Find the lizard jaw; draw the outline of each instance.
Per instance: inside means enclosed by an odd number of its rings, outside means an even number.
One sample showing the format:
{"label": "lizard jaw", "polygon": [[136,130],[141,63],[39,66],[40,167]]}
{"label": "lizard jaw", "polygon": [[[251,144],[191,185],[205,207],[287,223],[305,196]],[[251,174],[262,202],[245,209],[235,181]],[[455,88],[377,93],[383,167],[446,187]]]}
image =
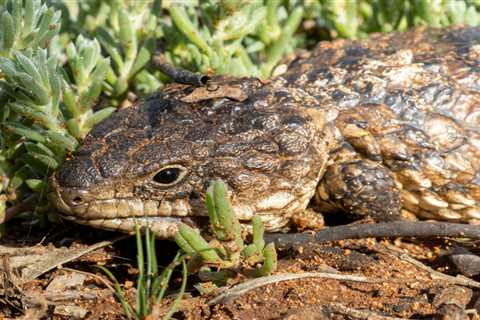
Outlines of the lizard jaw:
{"label": "lizard jaw", "polygon": [[[51,203],[61,212],[63,219],[98,228],[129,233],[134,231],[137,224],[142,227],[148,226],[158,238],[173,239],[180,223],[184,223],[196,229],[202,229],[208,226],[208,216],[202,195],[194,199],[187,197],[157,200],[153,199],[145,199],[128,194],[121,197],[116,197],[105,188],[98,188],[89,191],[76,188],[60,188],[55,178],[53,176],[50,181],[50,189],[48,196]],[[257,195],[256,199],[235,194],[231,195],[232,209],[239,220],[248,229],[247,223],[256,215],[260,216],[267,232],[283,231],[295,214],[304,210],[315,190],[312,185],[306,184],[299,194],[288,188],[284,188],[261,195]]]}
{"label": "lizard jaw", "polygon": [[[68,205],[57,191],[52,191],[48,195],[50,201],[61,213],[63,219],[97,228],[130,233],[134,231],[137,223],[140,227],[149,227],[158,238],[173,239],[180,223],[184,223],[196,229],[201,229],[207,226],[207,215],[206,208],[200,203],[194,207],[185,199],[179,199],[172,202],[151,200],[145,200],[134,198],[95,200],[77,205]],[[282,194],[275,197],[266,198],[252,205],[232,203],[232,208],[242,224],[251,220],[256,212],[264,222],[267,231],[280,231],[288,224],[290,214],[285,214],[296,210],[300,205],[295,201],[291,201],[282,208],[278,207]],[[267,204],[277,205],[276,209],[267,208]],[[264,207],[262,211],[255,211],[255,207]]]}
{"label": "lizard jaw", "polygon": [[87,220],[79,219],[75,217],[66,215],[62,215],[62,218],[72,221],[76,223],[106,230],[117,231],[127,233],[134,233],[137,225],[141,228],[148,227],[158,239],[173,239],[178,229],[179,223],[184,223],[196,229],[199,229],[205,225],[205,218],[201,219],[200,217],[138,217],[103,219],[95,219]]}

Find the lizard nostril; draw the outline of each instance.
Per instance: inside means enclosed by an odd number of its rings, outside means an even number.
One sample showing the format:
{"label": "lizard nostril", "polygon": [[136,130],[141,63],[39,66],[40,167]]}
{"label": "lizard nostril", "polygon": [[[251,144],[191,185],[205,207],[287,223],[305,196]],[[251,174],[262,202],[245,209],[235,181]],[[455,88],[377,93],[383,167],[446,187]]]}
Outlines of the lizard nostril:
{"label": "lizard nostril", "polygon": [[195,191],[192,191],[189,196],[190,200],[196,200],[200,199],[200,195]]}
{"label": "lizard nostril", "polygon": [[58,197],[62,200],[66,206],[71,207],[82,206],[86,205],[91,201],[95,199],[95,197],[91,195],[88,191],[84,190],[79,190],[66,189],[62,190],[58,190],[56,193]]}
{"label": "lizard nostril", "polygon": [[79,205],[83,203],[84,201],[82,197],[78,196],[77,196],[72,199],[72,203],[75,205]]}

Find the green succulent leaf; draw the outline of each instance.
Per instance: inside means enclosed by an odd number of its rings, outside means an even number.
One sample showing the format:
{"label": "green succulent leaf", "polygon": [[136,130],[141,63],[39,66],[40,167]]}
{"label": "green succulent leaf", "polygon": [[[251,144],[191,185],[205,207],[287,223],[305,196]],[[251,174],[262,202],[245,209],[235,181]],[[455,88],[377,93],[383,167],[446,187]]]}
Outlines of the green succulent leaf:
{"label": "green succulent leaf", "polygon": [[3,124],[3,125],[17,135],[21,136],[34,141],[41,142],[43,142],[42,143],[46,141],[45,137],[40,130],[36,130],[28,126],[24,125],[20,123],[10,122],[8,122]]}
{"label": "green succulent leaf", "polygon": [[[219,263],[221,260],[217,253],[211,248],[210,248],[208,244],[199,233],[192,228],[182,223],[179,227],[178,235],[183,238],[178,244],[183,246],[186,241],[190,247],[198,254],[203,258],[205,262],[210,263]],[[188,250],[188,247],[185,248]]]}
{"label": "green succulent leaf", "polygon": [[29,188],[38,193],[45,192],[47,191],[48,185],[45,180],[35,179],[27,179],[25,181]]}
{"label": "green succulent leaf", "polygon": [[270,244],[266,245],[263,251],[263,264],[256,272],[256,276],[260,277],[261,276],[265,276],[269,275],[275,271],[277,267],[277,255],[274,244],[272,243],[268,243]]}
{"label": "green succulent leaf", "polygon": [[214,181],[207,191],[208,196],[207,207],[213,207],[214,216],[212,221],[218,226],[213,228],[222,231],[222,240],[232,240],[241,241],[241,227],[233,211],[227,192],[227,186],[221,181]]}
{"label": "green succulent leaf", "polygon": [[15,25],[11,15],[8,11],[2,13],[0,20],[0,24],[2,32],[1,40],[2,40],[0,47],[1,55],[7,56],[14,43],[16,35]]}

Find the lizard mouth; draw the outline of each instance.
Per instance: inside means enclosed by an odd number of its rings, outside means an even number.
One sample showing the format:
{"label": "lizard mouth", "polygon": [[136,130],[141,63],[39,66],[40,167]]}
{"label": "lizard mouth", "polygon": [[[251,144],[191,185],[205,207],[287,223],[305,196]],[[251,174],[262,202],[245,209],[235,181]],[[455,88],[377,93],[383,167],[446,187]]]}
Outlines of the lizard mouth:
{"label": "lizard mouth", "polygon": [[60,191],[54,178],[50,180],[51,189],[48,194],[48,199],[57,209],[63,219],[77,223],[103,229],[129,233],[135,231],[137,225],[141,227],[149,227],[158,238],[172,239],[174,236],[181,222],[198,229],[206,225],[207,214],[205,209],[199,208],[194,204],[196,210],[192,210],[192,204],[186,199],[181,199],[170,201],[145,200],[137,198],[116,198],[98,199],[91,193],[83,190],[64,188]]}
{"label": "lizard mouth", "polygon": [[[199,229],[206,224],[208,217],[201,215],[193,215],[188,211],[171,210],[173,206],[159,205],[155,211],[154,210],[156,201],[149,200],[143,201],[139,199],[133,198],[98,200],[71,206],[66,204],[58,192],[53,191],[48,194],[49,201],[61,212],[60,216],[64,219],[69,221],[102,229],[129,233],[135,231],[137,225],[141,227],[149,227],[158,238],[170,239],[174,237],[180,223],[184,223],[194,228]],[[179,208],[184,209],[188,208],[183,203],[179,203]]]}
{"label": "lizard mouth", "polygon": [[[107,190],[98,188],[93,191],[88,191],[76,188],[70,188],[60,187],[54,176],[50,180],[50,189],[48,195],[49,200],[61,214],[63,219],[97,228],[130,233],[135,231],[136,225],[143,227],[149,227],[158,238],[173,239],[180,223],[184,223],[196,229],[202,229],[208,226],[208,214],[202,198],[194,199],[183,198],[158,200],[137,198],[130,196],[122,197],[116,196]],[[262,217],[266,231],[272,232],[284,230],[289,221],[289,217],[305,204],[294,199],[292,193],[281,191],[255,201],[247,201],[240,199],[232,198],[232,208],[241,223],[248,223],[255,213]]]}

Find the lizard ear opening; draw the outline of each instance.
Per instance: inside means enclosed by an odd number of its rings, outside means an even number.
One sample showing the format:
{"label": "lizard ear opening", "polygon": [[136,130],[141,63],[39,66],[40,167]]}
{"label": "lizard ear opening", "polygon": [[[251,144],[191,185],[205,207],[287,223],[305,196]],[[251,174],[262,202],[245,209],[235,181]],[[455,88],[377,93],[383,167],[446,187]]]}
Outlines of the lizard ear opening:
{"label": "lizard ear opening", "polygon": [[186,168],[180,165],[168,165],[159,170],[153,177],[153,181],[162,186],[171,186],[181,181],[185,176],[187,172]]}

